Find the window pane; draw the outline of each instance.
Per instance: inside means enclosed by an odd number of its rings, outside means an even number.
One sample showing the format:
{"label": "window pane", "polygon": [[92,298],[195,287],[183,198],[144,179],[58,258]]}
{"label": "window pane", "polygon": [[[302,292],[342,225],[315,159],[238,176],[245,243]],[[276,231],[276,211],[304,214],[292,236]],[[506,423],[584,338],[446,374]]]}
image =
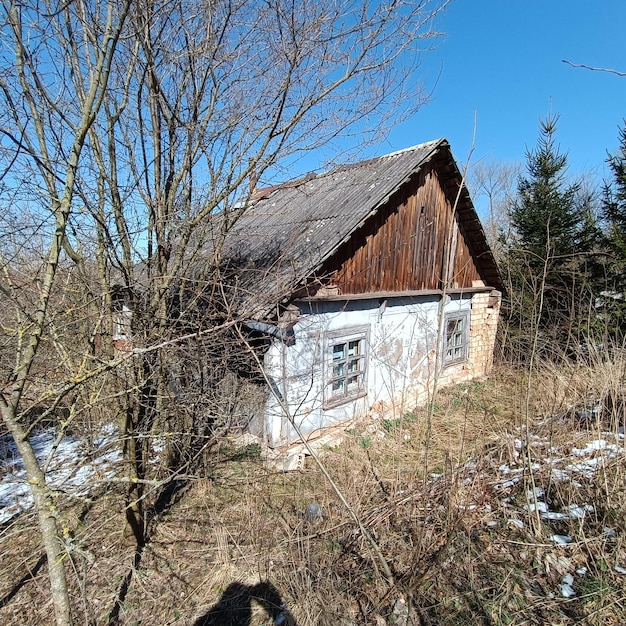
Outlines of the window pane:
{"label": "window pane", "polygon": [[348,356],[355,356],[360,354],[360,343],[359,339],[354,341],[350,341],[348,344]]}
{"label": "window pane", "polygon": [[467,333],[467,314],[463,313],[456,317],[448,317],[446,320],[446,331],[445,358],[447,362],[462,361],[467,357],[467,344],[468,340]]}
{"label": "window pane", "polygon": [[[353,333],[351,339],[342,339],[335,336],[328,344],[328,365],[326,371],[327,380],[325,390],[326,400],[341,402],[357,396],[365,389],[365,375],[367,364],[365,357],[366,349],[364,336]],[[345,335],[350,336],[349,330]]]}
{"label": "window pane", "polygon": [[360,366],[360,359],[352,359],[348,361],[348,366],[347,370],[349,374],[355,372],[360,371],[361,367]]}
{"label": "window pane", "polygon": [[333,393],[336,393],[343,392],[345,385],[345,379],[341,379],[333,381],[332,386],[331,384]]}
{"label": "window pane", "polygon": [[333,351],[333,360],[341,359],[345,358],[346,354],[346,346],[345,342],[340,344],[335,344],[332,349]]}
{"label": "window pane", "polygon": [[354,392],[358,391],[359,387],[359,381],[357,376],[352,376],[347,379],[347,389],[348,393]]}

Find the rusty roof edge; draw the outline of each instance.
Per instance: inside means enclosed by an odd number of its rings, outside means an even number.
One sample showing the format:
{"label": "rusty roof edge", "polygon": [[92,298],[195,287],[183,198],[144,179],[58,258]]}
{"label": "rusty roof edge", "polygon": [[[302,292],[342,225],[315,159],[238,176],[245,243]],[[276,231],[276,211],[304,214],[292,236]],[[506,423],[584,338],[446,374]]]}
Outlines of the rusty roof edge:
{"label": "rusty roof edge", "polygon": [[356,301],[372,299],[387,299],[416,297],[439,296],[443,294],[454,295],[473,295],[477,293],[484,293],[498,291],[496,287],[488,285],[475,287],[453,288],[444,290],[440,289],[425,289],[401,291],[390,291],[368,292],[352,294],[333,294],[320,296],[316,295],[305,297],[297,297],[292,300],[295,302],[313,302]]}

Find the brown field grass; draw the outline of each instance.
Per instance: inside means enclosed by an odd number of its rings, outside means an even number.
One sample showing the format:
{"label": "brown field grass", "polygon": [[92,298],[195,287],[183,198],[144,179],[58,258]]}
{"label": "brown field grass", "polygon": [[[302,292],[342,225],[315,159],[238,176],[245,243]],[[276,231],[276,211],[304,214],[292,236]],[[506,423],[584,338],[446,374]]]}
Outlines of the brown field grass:
{"label": "brown field grass", "polygon": [[[311,457],[301,471],[280,474],[266,468],[255,445],[237,449],[228,440],[221,443],[203,477],[192,479],[180,499],[156,522],[151,539],[138,560],[122,529],[122,488],[107,490],[87,500],[68,502],[68,522],[77,549],[68,565],[77,624],[108,624],[118,590],[128,581],[128,590],[119,609],[118,623],[131,625],[192,624],[223,598],[240,611],[240,621],[206,620],[206,624],[272,625],[270,604],[282,601],[290,613],[286,620],[301,626],[375,624],[626,624],[626,556],[626,464],[623,438],[618,435],[624,369],[619,362],[598,360],[592,363],[539,367],[531,379],[516,370],[500,370],[489,379],[441,390],[432,405],[399,411],[351,426],[340,444],[319,450],[320,459],[376,542],[393,575],[393,584],[386,578],[373,551]],[[24,514],[0,532],[0,624],[46,624],[52,619],[45,571],[32,515]],[[602,421],[585,419],[576,413],[599,400],[605,405]],[[532,510],[540,501],[553,512],[578,511],[563,519],[547,519]],[[313,503],[322,506],[323,518],[307,520],[306,507]],[[573,579],[573,596],[564,597],[560,588],[568,573]],[[585,450],[587,443],[600,440],[605,447]],[[553,536],[568,536],[571,542],[559,545]]]}

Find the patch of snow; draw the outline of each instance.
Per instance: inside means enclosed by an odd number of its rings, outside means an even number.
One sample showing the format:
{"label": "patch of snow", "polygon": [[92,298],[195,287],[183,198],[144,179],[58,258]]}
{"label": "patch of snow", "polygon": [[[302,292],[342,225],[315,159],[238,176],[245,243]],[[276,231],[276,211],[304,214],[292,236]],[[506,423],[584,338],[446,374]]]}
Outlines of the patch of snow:
{"label": "patch of snow", "polygon": [[508,519],[508,524],[509,524],[520,529],[524,529],[524,522],[520,520],[516,519]]}
{"label": "patch of snow", "polygon": [[506,488],[511,487],[518,483],[521,480],[520,477],[505,481],[501,481],[500,483],[495,484],[495,488],[498,489],[502,489]]}
{"label": "patch of snow", "polygon": [[568,482],[573,486],[577,488],[581,488],[582,484],[578,481],[572,480],[570,472],[563,469],[555,468],[551,468],[551,478],[556,482]]}
{"label": "patch of snow", "polygon": [[[93,446],[89,446],[81,439],[75,436],[65,436],[59,440],[53,431],[49,430],[38,431],[31,436],[30,442],[39,461],[46,469],[48,483],[51,488],[57,490],[64,490],[78,496],[86,496],[97,482],[111,477],[116,474],[115,466],[121,459],[119,446],[115,445],[117,438],[117,428],[107,425],[94,440]],[[12,439],[5,435],[0,446],[0,467],[3,471],[4,475],[0,481],[0,523],[6,523],[18,514],[31,508],[34,502],[27,482],[26,471]]]}
{"label": "patch of snow", "polygon": [[604,457],[599,456],[594,458],[587,459],[578,463],[574,463],[566,466],[566,470],[577,472],[590,479],[593,478],[598,468],[604,464]]}
{"label": "patch of snow", "polygon": [[552,468],[551,471],[552,479],[558,482],[570,482],[570,474],[563,470],[556,468]]}
{"label": "patch of snow", "polygon": [[563,461],[563,457],[559,456],[557,457],[548,457],[543,460],[544,464],[549,465],[555,465]]}
{"label": "patch of snow", "polygon": [[568,512],[570,519],[583,519],[586,513],[595,511],[593,505],[587,505],[581,506],[574,504],[570,504],[564,508]]}
{"label": "patch of snow", "polygon": [[559,589],[562,597],[569,598],[575,596],[575,593],[572,586],[574,581],[572,574],[569,573],[564,576],[560,585],[559,584]]}
{"label": "patch of snow", "polygon": [[617,573],[624,575],[626,575],[626,568],[616,565],[615,568],[614,568]]}
{"label": "patch of snow", "polygon": [[544,519],[551,520],[565,520],[569,519],[569,515],[561,512],[546,511],[540,516]]}
{"label": "patch of snow", "polygon": [[579,456],[583,456],[591,454],[595,451],[602,450],[607,448],[607,441],[603,439],[599,439],[587,443],[584,449],[574,448],[572,450],[572,454]]}
{"label": "patch of snow", "polygon": [[567,506],[560,512],[549,511],[549,508],[542,512],[542,518],[550,520],[560,520],[579,519],[583,519],[586,513],[594,511],[593,506],[589,505],[580,506],[576,504],[571,504]]}
{"label": "patch of snow", "polygon": [[[165,443],[156,439],[151,442],[151,446],[153,453],[158,454],[162,453],[165,449]],[[244,445],[250,445],[248,444],[241,444]]]}
{"label": "patch of snow", "polygon": [[566,545],[572,543],[572,539],[570,536],[566,535],[560,535],[556,534],[549,537],[554,542],[559,545]]}
{"label": "patch of snow", "polygon": [[538,511],[541,513],[545,513],[549,511],[548,505],[544,502],[538,501],[539,502],[526,504],[523,508],[529,512],[533,512]]}

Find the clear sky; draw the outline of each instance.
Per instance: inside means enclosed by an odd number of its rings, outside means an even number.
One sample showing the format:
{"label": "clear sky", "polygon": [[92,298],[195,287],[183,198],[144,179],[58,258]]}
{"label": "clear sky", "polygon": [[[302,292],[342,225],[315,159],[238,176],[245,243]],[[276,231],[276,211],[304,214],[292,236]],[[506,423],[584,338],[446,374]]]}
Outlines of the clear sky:
{"label": "clear sky", "polygon": [[551,111],[560,114],[557,137],[562,150],[569,152],[570,174],[592,171],[599,180],[605,175],[606,150],[614,151],[618,144],[618,128],[626,117],[626,77],[571,67],[561,60],[626,72],[626,0],[454,0],[439,20],[437,27],[446,33],[435,51],[425,54],[419,77],[434,87],[431,101],[412,119],[396,127],[391,133],[388,145],[379,147],[379,154],[443,136],[447,138],[458,161],[464,163],[470,150],[476,115],[476,137],[472,163],[480,159],[511,162],[524,161],[525,149],[534,147],[538,134],[539,120]]}

